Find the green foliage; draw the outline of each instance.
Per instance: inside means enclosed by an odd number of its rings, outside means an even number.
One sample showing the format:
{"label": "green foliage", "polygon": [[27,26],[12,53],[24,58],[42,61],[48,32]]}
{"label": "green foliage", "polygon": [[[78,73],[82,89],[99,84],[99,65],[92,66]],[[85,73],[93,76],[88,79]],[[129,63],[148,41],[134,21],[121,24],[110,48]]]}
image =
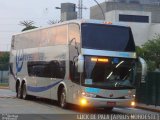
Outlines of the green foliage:
{"label": "green foliage", "polygon": [[55,23],[60,23],[62,21],[60,20],[61,21],[55,20],[49,20],[48,23],[50,25],[57,24]]}
{"label": "green foliage", "polygon": [[9,85],[9,83],[0,83],[0,87],[8,87]]}
{"label": "green foliage", "polygon": [[139,47],[137,46],[136,48],[138,56],[139,56],[145,59],[148,65],[149,71],[154,71],[160,64],[160,35],[156,35],[152,40],[148,40],[144,45],[141,46],[143,47]]}
{"label": "green foliage", "polygon": [[34,24],[34,21],[20,21],[20,25],[25,26],[25,27],[22,31],[30,30],[33,29],[38,28],[32,24]]}
{"label": "green foliage", "polygon": [[34,21],[20,21],[20,25],[27,27],[32,26],[34,23]]}
{"label": "green foliage", "polygon": [[8,70],[9,60],[9,52],[0,52],[0,70]]}
{"label": "green foliage", "polygon": [[9,52],[0,52],[0,63],[8,63],[9,61]]}
{"label": "green foliage", "polygon": [[33,29],[38,28],[34,26],[30,26],[25,28],[21,31],[24,31]]}
{"label": "green foliage", "polygon": [[144,56],[144,51],[142,47],[138,46],[136,46],[136,51],[138,56],[143,58]]}

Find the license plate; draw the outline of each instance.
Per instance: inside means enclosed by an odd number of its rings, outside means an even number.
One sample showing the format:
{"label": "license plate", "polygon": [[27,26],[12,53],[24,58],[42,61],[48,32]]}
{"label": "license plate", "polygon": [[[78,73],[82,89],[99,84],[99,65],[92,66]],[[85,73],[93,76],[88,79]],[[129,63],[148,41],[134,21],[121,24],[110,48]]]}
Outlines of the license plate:
{"label": "license plate", "polygon": [[116,106],[116,102],[107,102],[107,105],[110,106]]}

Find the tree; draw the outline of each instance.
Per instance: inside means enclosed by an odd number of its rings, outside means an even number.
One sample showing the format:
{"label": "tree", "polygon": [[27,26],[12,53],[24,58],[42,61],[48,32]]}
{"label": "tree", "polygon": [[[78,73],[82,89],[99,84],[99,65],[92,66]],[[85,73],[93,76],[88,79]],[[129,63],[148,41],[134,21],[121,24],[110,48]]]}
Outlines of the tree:
{"label": "tree", "polygon": [[144,51],[142,47],[138,46],[136,46],[136,50],[137,56],[144,58]]}
{"label": "tree", "polygon": [[150,71],[154,71],[155,69],[159,67],[160,63],[160,35],[156,35],[152,40],[148,40],[144,45],[141,46],[143,47],[138,47],[136,48],[138,56],[139,56],[145,59],[148,65],[148,67]]}
{"label": "tree", "polygon": [[62,21],[60,20],[61,21],[55,20],[49,20],[48,23],[50,25],[57,24],[55,23],[60,23]]}
{"label": "tree", "polygon": [[8,70],[9,60],[9,52],[0,52],[0,70]]}
{"label": "tree", "polygon": [[20,25],[25,26],[25,28],[21,31],[24,31],[37,28],[37,27],[32,24],[35,24],[34,21],[20,21]]}

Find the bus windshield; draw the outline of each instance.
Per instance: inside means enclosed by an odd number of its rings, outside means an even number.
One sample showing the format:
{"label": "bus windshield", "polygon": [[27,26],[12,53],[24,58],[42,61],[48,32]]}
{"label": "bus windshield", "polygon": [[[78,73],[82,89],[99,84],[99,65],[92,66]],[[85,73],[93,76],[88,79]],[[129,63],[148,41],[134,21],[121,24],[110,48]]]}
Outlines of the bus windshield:
{"label": "bus windshield", "polygon": [[135,79],[135,62],[137,62],[133,59],[121,58],[111,57],[85,56],[85,60],[84,75],[84,79],[83,83],[85,86],[94,87],[105,89],[134,89]]}
{"label": "bus windshield", "polygon": [[81,28],[82,30],[82,48],[92,49],[103,50],[117,51],[134,52],[135,50],[135,44],[134,42],[132,33],[130,27],[119,26],[111,25],[101,24],[83,23]]}

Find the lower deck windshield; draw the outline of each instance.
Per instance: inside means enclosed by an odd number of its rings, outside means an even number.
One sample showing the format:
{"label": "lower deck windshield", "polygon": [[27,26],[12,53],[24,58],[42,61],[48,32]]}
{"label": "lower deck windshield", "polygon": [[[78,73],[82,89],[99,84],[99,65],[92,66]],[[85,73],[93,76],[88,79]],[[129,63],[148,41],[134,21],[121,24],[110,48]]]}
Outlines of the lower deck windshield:
{"label": "lower deck windshield", "polygon": [[111,89],[134,89],[135,77],[135,60],[133,59],[119,58],[115,57],[111,57],[85,56],[85,63],[84,78],[83,85],[91,87],[96,87],[104,89],[106,88]]}

